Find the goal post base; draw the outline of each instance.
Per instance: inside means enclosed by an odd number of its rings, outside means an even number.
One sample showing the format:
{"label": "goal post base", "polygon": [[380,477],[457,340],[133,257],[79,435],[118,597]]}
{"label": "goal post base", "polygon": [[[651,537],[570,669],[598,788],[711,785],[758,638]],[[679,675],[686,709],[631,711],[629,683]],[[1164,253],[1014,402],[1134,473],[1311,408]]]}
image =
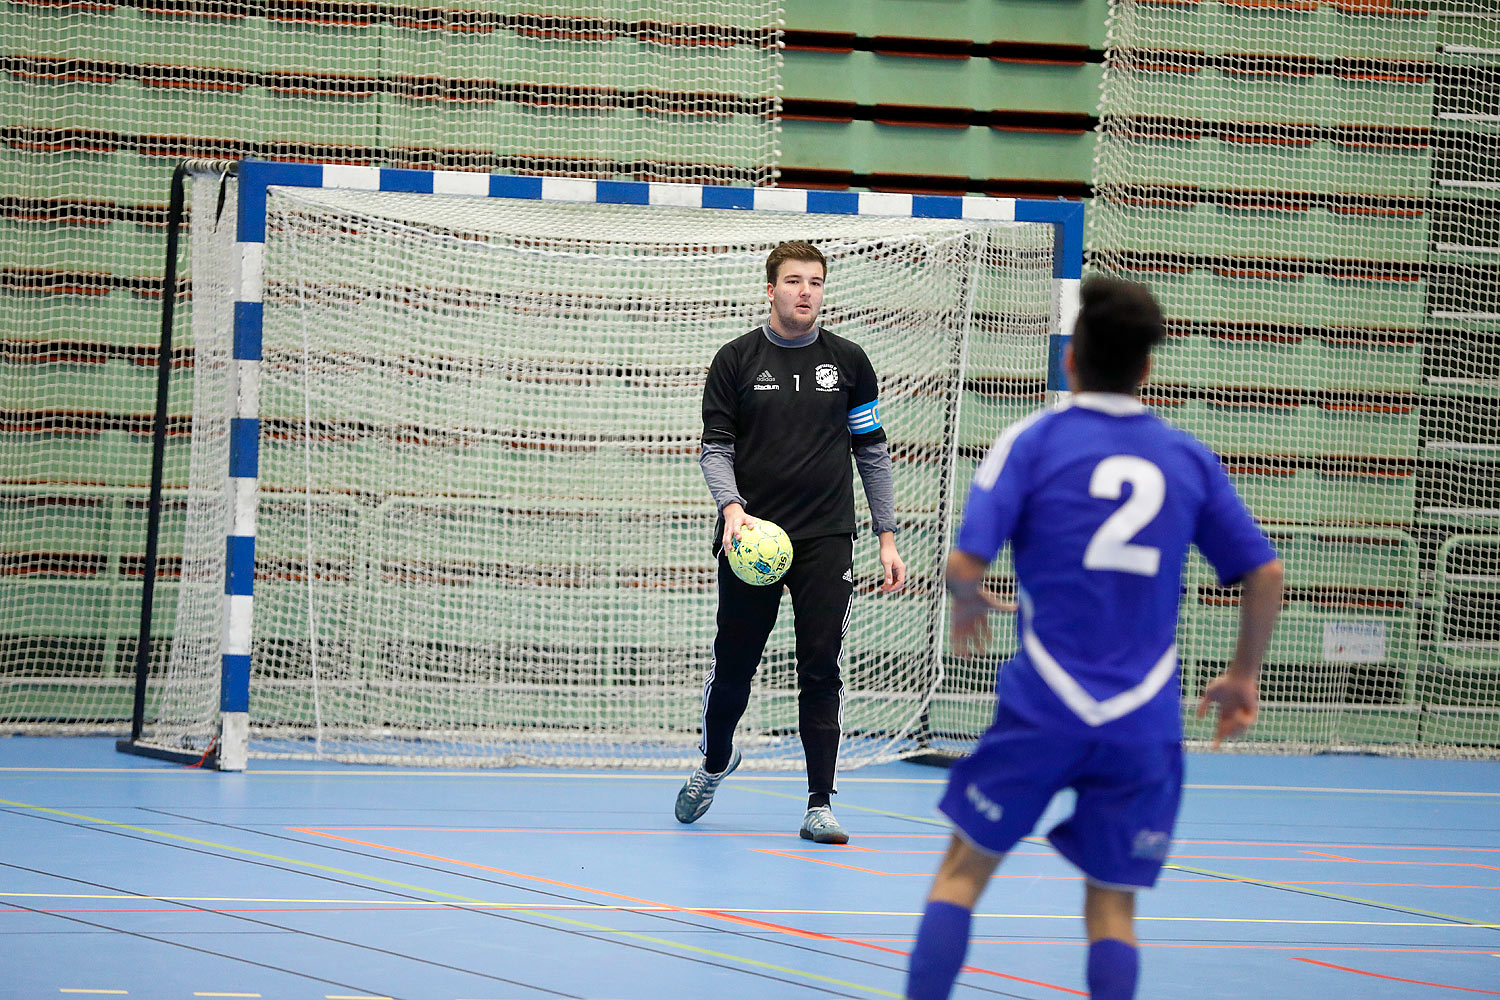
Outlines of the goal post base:
{"label": "goal post base", "polygon": [[123,738],[116,741],[115,748],[117,752],[193,766],[200,766],[206,769],[218,770],[218,753],[217,744],[209,748],[207,752],[166,747],[129,739]]}
{"label": "goal post base", "polygon": [[905,758],[909,763],[946,769],[950,768],[965,755],[955,752],[930,750],[925,752],[912,755]]}

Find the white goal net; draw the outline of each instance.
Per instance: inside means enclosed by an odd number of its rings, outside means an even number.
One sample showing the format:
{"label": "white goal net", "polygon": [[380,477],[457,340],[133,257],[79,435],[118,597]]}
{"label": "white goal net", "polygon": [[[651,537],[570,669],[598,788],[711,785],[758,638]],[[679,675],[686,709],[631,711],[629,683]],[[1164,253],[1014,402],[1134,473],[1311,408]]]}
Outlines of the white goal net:
{"label": "white goal net", "polygon": [[[941,561],[974,466],[999,429],[1042,403],[1048,336],[1055,329],[1052,226],[945,219],[703,209],[275,187],[267,195],[259,376],[234,358],[234,198],[215,225],[213,182],[200,180],[193,201],[195,387],[191,497],[170,669],[153,697],[159,709],[144,738],[159,745],[205,748],[217,733],[225,623],[225,536],[237,497],[228,470],[234,399],[259,386],[259,430],[249,714],[251,755],[421,762],[685,765],[693,762],[716,603],[712,504],[698,466],[703,378],[716,348],[765,320],[764,256],[782,239],[812,239],[831,260],[824,323],[867,349],[881,381],[882,416],[891,438],[901,548],[913,580],[903,595],[877,595],[880,568],[861,495],[854,612],[844,655],[846,768],[907,754],[946,718],[989,713],[993,661],[945,676]],[[801,763],[789,602],[767,648],[750,708],[736,737],[752,766]]]}

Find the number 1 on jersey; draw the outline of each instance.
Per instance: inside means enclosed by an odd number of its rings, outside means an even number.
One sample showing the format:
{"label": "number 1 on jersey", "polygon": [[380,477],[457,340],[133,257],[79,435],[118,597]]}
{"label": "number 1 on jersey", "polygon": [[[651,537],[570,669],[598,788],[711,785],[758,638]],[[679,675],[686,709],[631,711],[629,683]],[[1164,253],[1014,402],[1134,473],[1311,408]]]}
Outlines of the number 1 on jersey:
{"label": "number 1 on jersey", "polygon": [[1103,460],[1095,467],[1089,482],[1090,496],[1101,499],[1119,500],[1125,484],[1131,485],[1130,497],[1097,528],[1085,551],[1083,562],[1086,569],[1119,571],[1150,577],[1157,575],[1160,567],[1160,551],[1157,547],[1134,544],[1130,540],[1150,523],[1161,510],[1165,497],[1165,479],[1160,469],[1148,460],[1136,456],[1116,455]]}

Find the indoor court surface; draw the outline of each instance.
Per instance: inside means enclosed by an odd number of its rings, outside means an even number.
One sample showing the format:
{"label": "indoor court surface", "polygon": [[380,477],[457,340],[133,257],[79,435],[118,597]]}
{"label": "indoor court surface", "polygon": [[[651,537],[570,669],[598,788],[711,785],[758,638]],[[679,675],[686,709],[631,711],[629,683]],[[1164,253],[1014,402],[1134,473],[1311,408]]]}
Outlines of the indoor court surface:
{"label": "indoor court surface", "polygon": [[[924,894],[948,834],[932,810],[947,772],[902,762],[847,773],[834,807],[854,838],[847,847],[816,846],[797,838],[804,786],[801,774],[741,772],[725,783],[710,813],[690,828],[672,819],[672,799],[684,775],[634,771],[458,770],[254,762],[245,774],[214,773],[116,753],[111,739],[0,738],[0,997],[67,997],[489,1000],[554,997],[624,1000],[897,997]],[[1361,756],[1292,757],[1192,755],[1177,844],[1161,885],[1139,901],[1143,1000],[1500,997],[1500,763],[1408,760]],[[1041,840],[1024,843],[1001,868],[975,917],[975,939],[955,997],[1059,998],[1084,996],[1079,881]]]}

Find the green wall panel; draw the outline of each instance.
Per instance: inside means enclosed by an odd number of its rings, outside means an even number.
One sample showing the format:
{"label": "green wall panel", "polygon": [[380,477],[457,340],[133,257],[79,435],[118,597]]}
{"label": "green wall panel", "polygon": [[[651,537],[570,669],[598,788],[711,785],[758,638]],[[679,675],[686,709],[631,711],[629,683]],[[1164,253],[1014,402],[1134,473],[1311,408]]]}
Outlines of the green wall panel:
{"label": "green wall panel", "polygon": [[985,58],[947,59],[888,56],[866,51],[841,52],[787,51],[783,72],[784,98],[941,106],[978,109],[1032,110],[1094,113],[1098,102],[1102,65],[1090,63],[1073,65],[1012,62]]}
{"label": "green wall panel", "polygon": [[1091,45],[1103,47],[1109,0],[785,0],[785,19],[789,29],[853,32],[857,34],[939,38],[961,38],[986,42],[999,40]]}
{"label": "green wall panel", "polygon": [[782,133],[783,166],[846,170],[862,173],[930,174],[979,178],[1042,178],[1086,182],[1090,179],[1096,136],[1092,133],[1067,134],[1010,132],[984,127],[952,129],[881,125],[867,120],[844,123],[786,121]]}

